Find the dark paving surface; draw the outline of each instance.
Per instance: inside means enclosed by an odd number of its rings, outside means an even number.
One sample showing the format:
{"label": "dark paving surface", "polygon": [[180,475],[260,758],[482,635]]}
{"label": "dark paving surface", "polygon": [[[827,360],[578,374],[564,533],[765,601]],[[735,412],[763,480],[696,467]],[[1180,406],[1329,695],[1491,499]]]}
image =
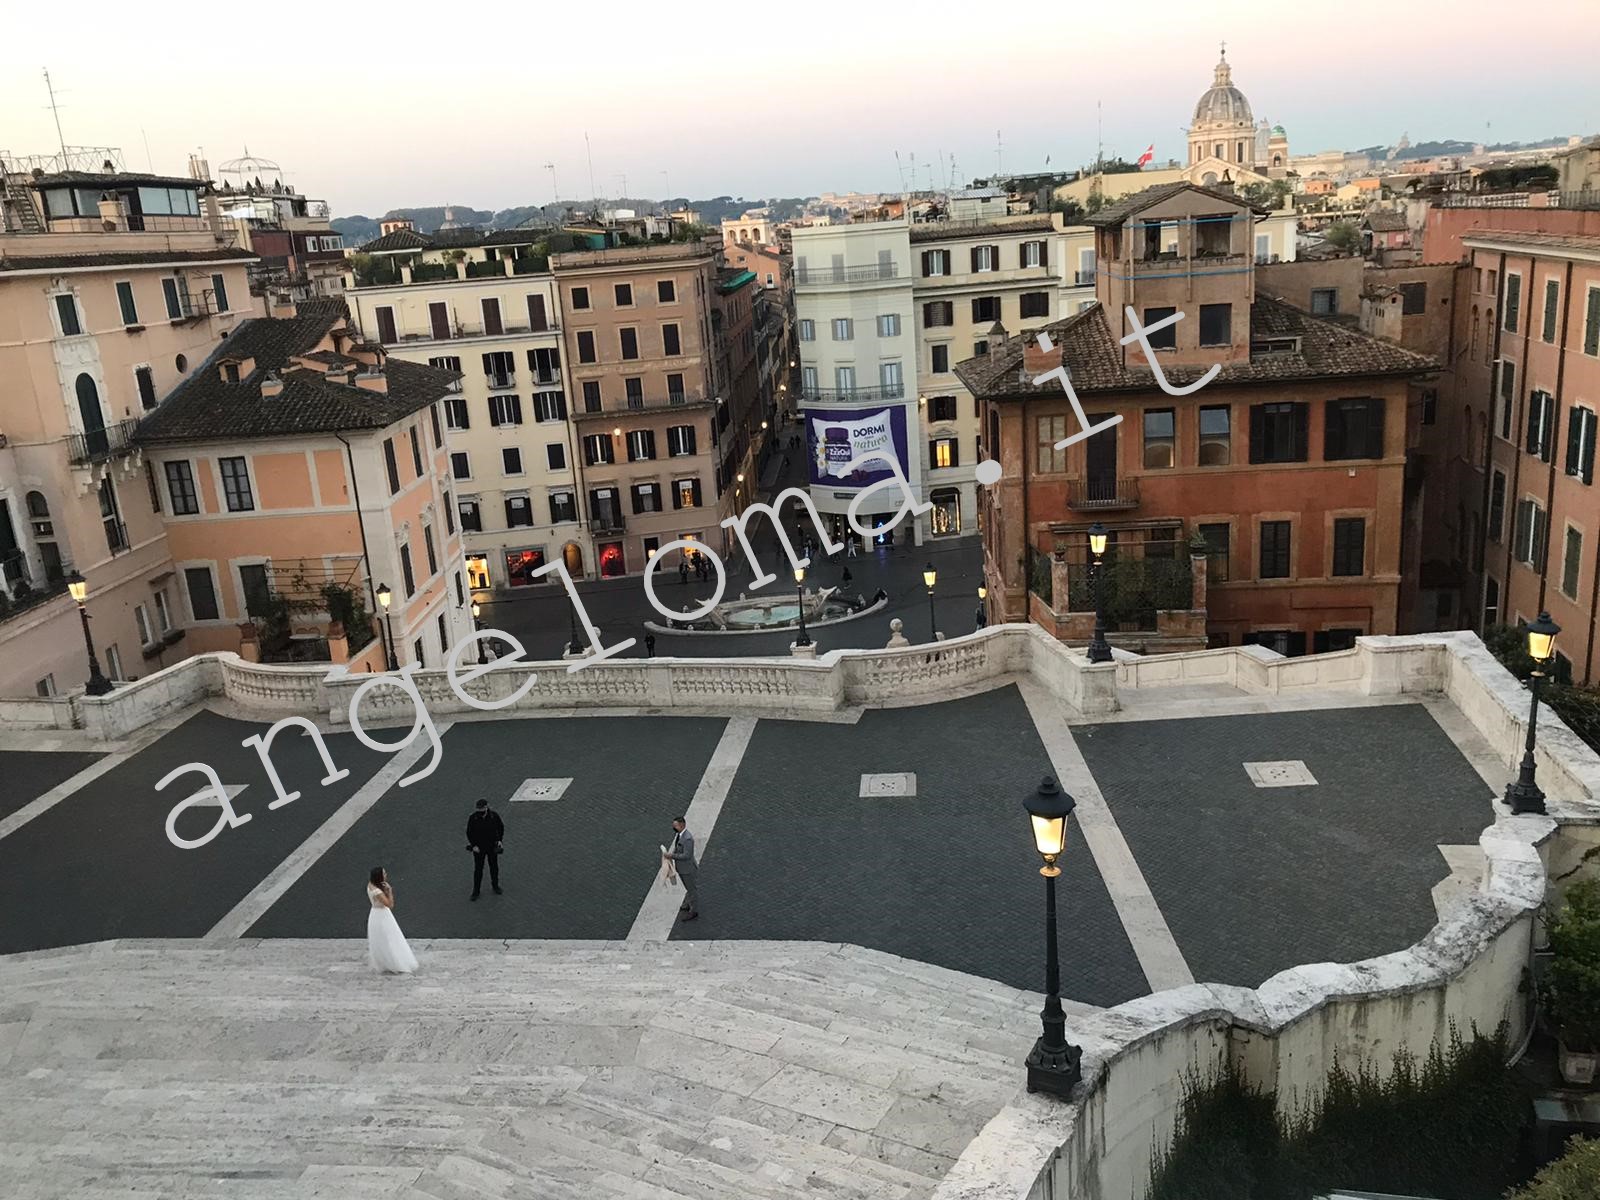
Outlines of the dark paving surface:
{"label": "dark paving surface", "polygon": [[[687,809],[726,723],[719,719],[635,716],[461,723],[446,731],[440,768],[427,779],[390,791],[304,875],[250,931],[252,936],[365,937],[368,905],[364,890],[371,867],[384,865],[396,890],[396,919],[408,937],[624,939],[659,871],[659,845],[671,837],[671,820]],[[506,853],[501,861],[502,897],[492,894],[486,872],[482,898],[471,904],[472,857],[465,847],[465,822],[479,796],[489,799],[506,824]],[[574,781],[558,801],[509,803],[508,798],[526,778],[566,778]]]}
{"label": "dark paving surface", "polygon": [[[1449,873],[1439,844],[1473,844],[1492,817],[1491,796],[1481,779],[1423,707],[1395,706],[1076,727],[1073,733],[1197,980],[1252,986],[1295,964],[1355,960],[1402,949],[1424,936],[1437,920],[1429,889]],[[1248,780],[1243,761],[1304,760],[1318,786],[1258,789]]]}
{"label": "dark paving surface", "polygon": [[10,815],[98,760],[102,755],[88,752],[0,751],[0,819]]}
{"label": "dark paving surface", "polygon": [[[274,811],[267,808],[274,796],[254,749],[239,743],[266,727],[201,712],[120,766],[0,841],[0,953],[125,937],[201,937],[366,780],[388,756],[363,748],[348,734],[325,739],[335,763],[351,773],[325,789],[316,784],[325,774],[311,739],[287,731],[273,744],[273,759],[287,789],[301,788],[301,798]],[[192,761],[212,765],[222,783],[248,785],[235,801],[236,810],[253,818],[198,849],[181,850],[166,839],[165,822],[171,808],[206,785],[198,774],[185,775],[160,793],[153,786],[169,771]],[[216,818],[214,807],[187,811],[177,830],[183,837],[199,837]]]}
{"label": "dark paving surface", "polygon": [[[1017,690],[1008,688],[938,705],[867,712],[853,727],[767,721],[759,723],[701,862],[701,919],[675,927],[674,936],[846,941],[1042,991],[1044,884],[1021,800],[1052,769]],[[1109,1006],[1149,991],[1093,860],[1080,841],[1068,852],[1058,884],[1064,993],[1074,999]],[[917,797],[859,799],[861,774],[916,772]]]}

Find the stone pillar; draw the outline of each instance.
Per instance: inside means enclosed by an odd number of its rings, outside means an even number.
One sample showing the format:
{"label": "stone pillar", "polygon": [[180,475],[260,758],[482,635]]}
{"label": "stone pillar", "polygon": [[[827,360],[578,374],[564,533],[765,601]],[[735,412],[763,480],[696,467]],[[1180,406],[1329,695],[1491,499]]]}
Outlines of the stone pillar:
{"label": "stone pillar", "polygon": [[463,281],[468,278],[467,271],[467,263],[464,259],[453,262],[453,266],[458,279]]}
{"label": "stone pillar", "polygon": [[797,643],[791,643],[790,651],[793,656],[798,658],[815,659],[817,652],[817,647],[815,642],[805,645],[801,645]]}
{"label": "stone pillar", "polygon": [[1191,562],[1193,585],[1193,595],[1191,609],[1205,611],[1208,606],[1208,556],[1204,554],[1191,554]]}
{"label": "stone pillar", "polygon": [[345,627],[342,622],[332,621],[329,626],[326,638],[329,649],[330,661],[335,664],[343,664],[349,662],[349,652],[348,641]]}
{"label": "stone pillar", "polygon": [[891,635],[886,648],[894,648],[908,646],[910,642],[902,635],[903,623],[901,619],[895,618],[890,621]]}
{"label": "stone pillar", "polygon": [[408,262],[401,262],[400,269],[401,283],[409,285],[413,282],[412,265]]}
{"label": "stone pillar", "polygon": [[238,626],[240,639],[239,656],[244,661],[254,663],[261,663],[261,655],[255,627],[252,622],[243,622]]}
{"label": "stone pillar", "polygon": [[1070,611],[1069,568],[1064,552],[1057,552],[1052,558],[1051,565],[1052,609],[1057,614],[1064,614]]}

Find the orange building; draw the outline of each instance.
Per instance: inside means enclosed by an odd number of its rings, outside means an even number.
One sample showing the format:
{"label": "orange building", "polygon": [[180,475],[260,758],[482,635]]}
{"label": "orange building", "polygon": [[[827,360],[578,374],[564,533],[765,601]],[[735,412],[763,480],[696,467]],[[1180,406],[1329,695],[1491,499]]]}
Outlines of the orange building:
{"label": "orange building", "polygon": [[449,448],[439,402],[450,394],[456,374],[388,357],[351,327],[342,300],[309,301],[293,318],[261,318],[246,322],[163,403],[141,421],[133,438],[149,467],[149,502],[164,522],[192,652],[230,650],[264,661],[349,661],[353,670],[383,670],[386,632],[392,629],[396,665],[442,666],[448,650],[472,631],[461,541],[450,491]]}
{"label": "orange building", "polygon": [[[1256,293],[1252,230],[1260,212],[1232,195],[1174,182],[1127,197],[1096,214],[1097,304],[1044,328],[1052,348],[1014,336],[956,368],[982,406],[985,455],[1001,462],[1002,478],[984,497],[985,571],[993,620],[1039,619],[1073,641],[1088,632],[1062,615],[1094,608],[1085,584],[1086,532],[1097,521],[1108,526],[1112,557],[1119,566],[1116,604],[1130,632],[1149,630],[1139,610],[1186,610],[1215,645],[1255,642],[1291,654],[1346,645],[1358,634],[1395,632],[1399,589],[1408,391],[1438,368],[1434,361]],[[1093,427],[1113,417],[1120,421],[1061,450],[1054,444],[1082,431],[1059,379],[1034,380],[1063,367]],[[1129,307],[1146,327],[1181,311],[1185,318],[1149,337],[1153,354],[1119,340],[1130,332]],[[1193,384],[1215,365],[1216,379],[1189,395],[1173,396],[1157,385],[1152,364],[1176,387]],[[1057,596],[1063,562],[1070,595]]]}

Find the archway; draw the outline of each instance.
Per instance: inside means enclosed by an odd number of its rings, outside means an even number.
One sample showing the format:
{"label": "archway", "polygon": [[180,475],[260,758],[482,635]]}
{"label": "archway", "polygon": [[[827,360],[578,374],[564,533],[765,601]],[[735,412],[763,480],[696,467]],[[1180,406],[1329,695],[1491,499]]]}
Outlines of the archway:
{"label": "archway", "polygon": [[576,542],[568,542],[564,547],[562,553],[564,565],[569,576],[575,580],[584,576],[582,549]]}
{"label": "archway", "polygon": [[87,451],[92,456],[104,456],[109,448],[103,412],[95,383],[87,373],[78,375],[75,385]]}

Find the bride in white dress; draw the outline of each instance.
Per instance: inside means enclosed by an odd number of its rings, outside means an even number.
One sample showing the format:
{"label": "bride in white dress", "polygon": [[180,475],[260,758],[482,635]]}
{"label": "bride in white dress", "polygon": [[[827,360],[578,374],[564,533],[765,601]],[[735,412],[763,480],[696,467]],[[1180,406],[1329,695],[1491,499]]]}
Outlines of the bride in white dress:
{"label": "bride in white dress", "polygon": [[394,895],[383,867],[376,867],[372,871],[366,890],[371,907],[368,920],[368,939],[369,961],[375,970],[387,973],[410,973],[415,971],[418,965],[393,915]]}

